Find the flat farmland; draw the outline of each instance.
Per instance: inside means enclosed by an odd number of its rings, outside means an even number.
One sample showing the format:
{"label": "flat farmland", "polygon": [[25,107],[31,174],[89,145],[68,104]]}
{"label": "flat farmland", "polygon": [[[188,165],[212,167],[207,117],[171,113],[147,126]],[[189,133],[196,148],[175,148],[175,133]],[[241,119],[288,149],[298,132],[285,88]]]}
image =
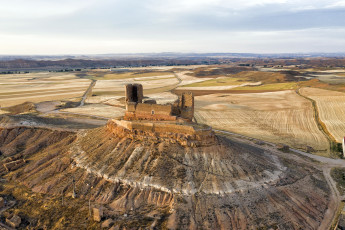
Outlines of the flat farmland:
{"label": "flat farmland", "polygon": [[173,73],[169,71],[160,71],[141,69],[142,70],[124,69],[118,69],[115,71],[111,71],[107,69],[103,70],[104,69],[95,69],[97,70],[92,70],[79,74],[79,77],[80,76],[91,79],[98,80],[104,80],[129,79],[147,77],[166,76],[173,75]]}
{"label": "flat farmland", "polygon": [[91,104],[89,105],[85,105],[81,107],[71,108],[60,110],[61,112],[65,112],[78,115],[85,115],[98,117],[103,118],[109,118],[107,119],[123,116],[125,109],[117,107],[101,104]]}
{"label": "flat farmland", "polygon": [[227,77],[218,77],[218,78],[207,80],[185,85],[183,85],[176,90],[180,90],[178,89],[187,90],[226,90],[235,88],[248,85],[259,85],[262,83],[260,82],[253,82],[255,83],[239,81],[242,79]]}
{"label": "flat farmland", "polygon": [[310,146],[316,150],[316,154],[325,155],[327,154],[328,143],[327,139],[319,129],[315,121],[311,102],[298,95],[292,90],[284,90],[286,91],[259,93],[233,94],[215,94],[195,97],[196,109],[195,116],[198,122],[210,125],[214,128],[225,130],[276,143],[283,143],[301,149],[306,149],[306,146]]}
{"label": "flat farmland", "polygon": [[[88,115],[103,118],[111,118],[120,117],[124,115],[125,111],[125,102],[124,97],[120,96],[95,96],[88,98],[85,102],[89,103],[83,106],[74,108],[70,108],[59,110],[62,112],[76,114],[84,115]],[[179,98],[170,92],[163,92],[165,93],[148,94],[144,95],[151,99],[155,99],[158,104],[172,103]]]}
{"label": "flat farmland", "polygon": [[310,98],[316,101],[317,107],[319,112],[320,118],[325,125],[326,125],[327,129],[336,140],[337,142],[341,142],[343,137],[345,136],[345,93],[315,88],[302,88],[300,91],[301,94]]}
{"label": "flat farmland", "polygon": [[0,107],[6,107],[16,105],[28,101],[36,103],[38,102],[54,100],[61,100],[81,97],[89,86],[91,81],[87,79],[81,79],[70,73],[53,73],[45,72],[43,73],[15,74],[0,75]]}
{"label": "flat farmland", "polygon": [[[76,72],[40,72],[36,73],[0,75],[0,105],[4,107],[16,105],[28,101],[36,103],[38,113],[52,117],[56,115],[89,116],[95,119],[104,119],[122,116],[125,108],[124,93],[124,86],[129,83],[137,83],[143,85],[145,97],[154,99],[159,103],[173,103],[177,98],[176,94],[191,91],[195,96],[195,116],[198,122],[207,124],[216,129],[221,129],[276,143],[282,143],[305,150],[307,146],[311,146],[317,154],[326,156],[329,145],[327,138],[319,129],[314,117],[314,110],[310,101],[295,93],[295,89],[304,86],[300,93],[317,101],[321,117],[331,134],[339,141],[343,135],[344,125],[344,109],[345,93],[331,91],[305,87],[311,84],[327,84],[316,80],[299,82],[288,74],[277,72],[246,71],[236,67],[230,68],[203,67],[202,68],[188,67],[142,68],[104,69],[88,70]],[[66,106],[67,101],[79,101],[91,83],[91,79],[97,81],[85,101],[85,105],[76,107],[79,103],[71,103]],[[55,112],[49,114],[50,110]]]}
{"label": "flat farmland", "polygon": [[98,80],[93,90],[93,94],[98,96],[103,95],[101,96],[108,95],[113,95],[124,96],[124,85],[131,83],[135,83],[142,84],[144,89],[144,94],[151,93],[162,92],[167,91],[174,88],[178,85],[179,81],[173,73],[169,75],[151,76],[147,77],[127,78],[123,79],[109,80]]}
{"label": "flat farmland", "polygon": [[327,83],[336,84],[344,84],[345,82],[345,75],[344,73],[340,73],[338,74],[314,74],[313,76],[317,77],[320,80]]}

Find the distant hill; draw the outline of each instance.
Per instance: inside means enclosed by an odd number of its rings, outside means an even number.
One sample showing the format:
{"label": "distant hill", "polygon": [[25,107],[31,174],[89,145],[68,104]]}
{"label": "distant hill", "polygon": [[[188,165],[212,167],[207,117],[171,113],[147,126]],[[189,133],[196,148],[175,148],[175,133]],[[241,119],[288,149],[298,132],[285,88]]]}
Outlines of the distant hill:
{"label": "distant hill", "polygon": [[267,56],[258,57],[254,55],[246,54],[237,55],[233,54],[188,54],[166,54],[146,55],[137,56],[133,54],[132,56],[122,55],[124,56],[89,56],[74,58],[59,59],[58,55],[57,57],[49,56],[45,57],[41,56],[26,56],[22,59],[19,55],[16,59],[0,56],[0,70],[6,71],[43,70],[58,70],[65,69],[88,68],[104,68],[127,67],[156,66],[160,66],[164,65],[168,66],[179,65],[196,65],[205,64],[209,65],[216,64],[228,64],[230,63],[241,66],[261,66],[292,65],[304,65],[304,67],[345,67],[345,58],[340,56],[332,58],[330,57],[279,57],[281,56],[271,57]]}

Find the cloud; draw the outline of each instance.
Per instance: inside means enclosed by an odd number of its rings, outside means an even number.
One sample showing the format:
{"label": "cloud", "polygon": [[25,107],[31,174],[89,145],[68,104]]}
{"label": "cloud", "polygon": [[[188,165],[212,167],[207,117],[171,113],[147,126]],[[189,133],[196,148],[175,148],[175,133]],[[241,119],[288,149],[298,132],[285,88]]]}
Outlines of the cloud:
{"label": "cloud", "polygon": [[[240,47],[245,52],[252,50],[273,50],[272,44],[289,44],[294,47],[299,47],[300,51],[313,50],[320,44],[320,50],[336,50],[323,39],[337,40],[334,44],[342,44],[345,15],[345,1],[333,0],[186,0],[64,0],[57,1],[49,0],[3,0],[0,9],[0,21],[1,41],[6,47],[6,51],[3,46],[1,52],[19,52],[20,46],[23,50],[41,52],[56,52],[60,50],[69,53],[88,52],[92,53],[97,52],[97,46],[100,53],[120,52],[139,50],[151,51],[178,51],[225,50],[229,52]],[[59,44],[62,48],[56,51],[54,44]],[[326,38],[321,32],[329,33]],[[316,33],[320,38],[314,39]],[[260,45],[260,49],[255,46]]]}
{"label": "cloud", "polygon": [[75,0],[71,1],[63,0],[56,1],[46,0],[32,0],[28,1],[18,0],[2,0],[0,10],[0,18],[15,19],[25,19],[42,18],[49,17],[57,15],[62,15],[71,14],[76,12],[86,7],[96,4],[97,1],[93,0]]}

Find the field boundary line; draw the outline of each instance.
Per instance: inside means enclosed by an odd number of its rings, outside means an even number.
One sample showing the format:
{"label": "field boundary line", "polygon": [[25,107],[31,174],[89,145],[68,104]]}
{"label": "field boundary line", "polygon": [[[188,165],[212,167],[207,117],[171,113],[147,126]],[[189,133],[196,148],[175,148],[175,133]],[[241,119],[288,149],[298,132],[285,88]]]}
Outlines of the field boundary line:
{"label": "field boundary line", "polygon": [[337,143],[336,139],[333,136],[329,131],[327,128],[327,127],[323,121],[321,120],[319,110],[317,104],[317,102],[311,98],[308,97],[302,94],[301,95],[300,88],[299,88],[297,89],[296,90],[296,94],[308,100],[312,103],[312,105],[314,112],[314,117],[318,127],[320,131],[324,134],[327,139],[329,143],[329,148],[330,154],[332,151],[332,147],[333,143]]}

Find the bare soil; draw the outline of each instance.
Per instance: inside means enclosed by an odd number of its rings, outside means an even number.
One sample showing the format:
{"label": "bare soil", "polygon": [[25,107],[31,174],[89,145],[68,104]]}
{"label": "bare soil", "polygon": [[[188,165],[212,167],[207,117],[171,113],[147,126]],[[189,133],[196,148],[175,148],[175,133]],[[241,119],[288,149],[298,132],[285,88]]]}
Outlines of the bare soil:
{"label": "bare soil", "polygon": [[[200,227],[204,229],[217,229],[292,228],[316,229],[322,220],[329,203],[328,195],[330,191],[321,171],[317,170],[309,164],[305,164],[271,154],[266,150],[218,136],[218,145],[188,148],[176,144],[156,143],[128,137],[120,137],[103,127],[77,133],[44,129],[19,127],[0,130],[0,148],[6,150],[4,160],[26,158],[26,164],[16,170],[8,172],[2,170],[2,175],[7,181],[2,191],[2,195],[17,202],[8,212],[19,214],[23,219],[21,227],[31,226],[39,228],[57,229],[62,228],[98,228],[100,224],[92,221],[88,213],[88,202],[90,198],[92,207],[102,207],[104,214],[103,220],[110,218],[116,221],[114,225],[120,227],[145,228],[154,224],[156,228],[185,229]],[[73,178],[75,182],[77,199],[70,199],[73,190]],[[74,218],[70,218],[73,212],[77,213]]]}

